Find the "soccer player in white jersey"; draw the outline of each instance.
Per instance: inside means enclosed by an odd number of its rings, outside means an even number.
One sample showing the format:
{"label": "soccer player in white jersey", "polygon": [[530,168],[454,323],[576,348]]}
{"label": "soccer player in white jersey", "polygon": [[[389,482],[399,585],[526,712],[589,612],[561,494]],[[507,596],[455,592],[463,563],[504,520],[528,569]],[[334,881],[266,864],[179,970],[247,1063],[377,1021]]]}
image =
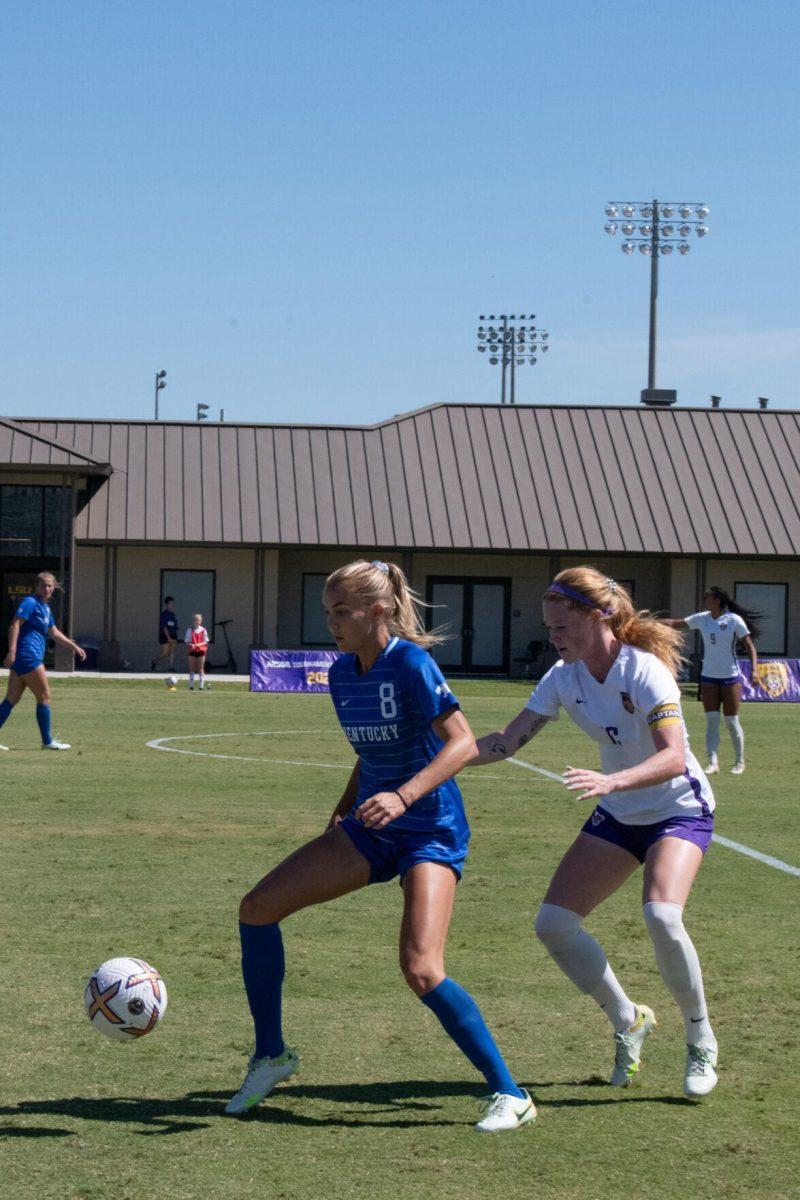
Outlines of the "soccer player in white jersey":
{"label": "soccer player in white jersey", "polygon": [[284,1044],[281,1025],[281,992],[284,975],[284,951],[280,924],[294,912],[369,885],[401,878],[404,912],[400,932],[400,965],[407,983],[477,1070],[484,1074],[490,1094],[478,1131],[493,1133],[516,1129],[535,1118],[533,1101],[511,1075],[472,996],[444,972],[444,951],[457,885],[467,853],[469,829],[455,775],[476,753],[476,742],[457,701],[425,647],[441,639],[425,631],[403,572],[392,563],[358,561],[333,572],[326,581],[323,602],[331,631],[341,654],[329,671],[331,695],[339,721],[357,757],[351,776],[324,832],[276,867],[243,899],[239,910],[243,977],[255,1028],[255,1048],[244,1083],[225,1109],[229,1113],[245,1113],[299,1068],[299,1056]]}
{"label": "soccer player in white jersey", "polygon": [[676,675],[680,635],[644,611],[636,611],[626,590],[590,566],[561,571],[544,594],[544,622],[560,658],[541,680],[522,712],[502,731],[478,739],[478,766],[511,756],[563,708],[572,721],[598,743],[603,770],[567,767],[563,782],[579,799],[598,802],[555,872],[536,919],[536,934],[564,973],[602,1008],[613,1027],[616,1046],[611,1085],[626,1087],[639,1068],[643,1041],[657,1023],[651,1008],[631,1000],[616,977],[599,943],[583,927],[584,919],[643,865],[643,913],[661,975],[683,1014],[687,1046],[683,1091],[692,1098],[706,1095],[716,1084],[717,1043],[707,1014],[699,957],[683,923],[683,910],[713,831],[714,798],[706,777],[691,752],[682,715]]}
{"label": "soccer player in white jersey", "polygon": [[741,678],[736,655],[736,644],[741,640],[751,660],[751,682],[753,689],[760,686],[756,648],[754,642],[759,632],[757,624],[760,615],[738,605],[724,589],[714,586],[705,590],[702,599],[709,609],[680,618],[663,621],[672,628],[698,630],[702,636],[703,652],[700,680],[701,696],[706,716],[706,745],[708,760],[704,773],[713,774],[719,771],[718,754],[721,707],[733,746],[735,760],[730,773],[738,776],[745,771],[744,750],[744,735],[738,716],[741,699]]}

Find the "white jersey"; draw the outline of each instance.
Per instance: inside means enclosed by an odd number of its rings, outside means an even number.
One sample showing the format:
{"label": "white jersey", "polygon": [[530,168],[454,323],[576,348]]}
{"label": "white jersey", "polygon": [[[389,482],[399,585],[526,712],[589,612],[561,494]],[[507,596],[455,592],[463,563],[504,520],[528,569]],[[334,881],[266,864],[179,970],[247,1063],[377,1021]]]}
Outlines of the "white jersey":
{"label": "white jersey", "polygon": [[684,773],[660,784],[614,793],[599,799],[602,808],[623,824],[640,825],[653,824],[678,815],[700,815],[712,812],[716,804],[708,781],[691,751],[681,710],[679,687],[668,668],[653,654],[624,644],[603,683],[597,681],[582,661],[567,664],[560,660],[544,675],[525,707],[555,720],[562,706],[573,721],[599,745],[604,775],[637,766],[656,753],[650,730],[680,723],[683,732],[686,768]]}
{"label": "white jersey", "polygon": [[725,611],[716,620],[708,610],[690,615],[684,618],[690,629],[700,631],[703,642],[703,655],[701,675],[716,679],[726,679],[740,676],[735,649],[737,640],[749,635],[749,630],[743,618],[737,614]]}

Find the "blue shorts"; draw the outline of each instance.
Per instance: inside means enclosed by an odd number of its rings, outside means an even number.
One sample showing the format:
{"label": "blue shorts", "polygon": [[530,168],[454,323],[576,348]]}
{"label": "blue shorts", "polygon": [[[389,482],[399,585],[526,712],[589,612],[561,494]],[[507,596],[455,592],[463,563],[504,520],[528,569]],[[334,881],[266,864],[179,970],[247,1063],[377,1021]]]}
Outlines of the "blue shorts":
{"label": "blue shorts", "polygon": [[18,656],[15,660],[11,668],[19,676],[24,675],[34,670],[41,665],[43,660],[38,657],[30,657]]}
{"label": "blue shorts", "polygon": [[348,814],[339,824],[362,856],[366,858],[370,866],[370,883],[388,882],[399,875],[401,881],[410,868],[422,862],[434,862],[449,866],[459,880],[468,851],[469,832],[460,835],[446,828],[425,834],[387,833],[387,827],[377,832],[366,828],[354,815]]}
{"label": "blue shorts", "polygon": [[700,674],[700,683],[706,683],[722,687],[725,686],[730,686],[741,683],[742,679],[740,675],[736,675],[724,678],[719,678],[707,676]]}
{"label": "blue shorts", "polygon": [[698,846],[704,854],[711,841],[713,830],[713,814],[680,814],[652,824],[634,825],[620,822],[598,805],[583,826],[582,831],[621,847],[634,856],[640,863],[644,863],[648,849],[667,835],[689,841]]}

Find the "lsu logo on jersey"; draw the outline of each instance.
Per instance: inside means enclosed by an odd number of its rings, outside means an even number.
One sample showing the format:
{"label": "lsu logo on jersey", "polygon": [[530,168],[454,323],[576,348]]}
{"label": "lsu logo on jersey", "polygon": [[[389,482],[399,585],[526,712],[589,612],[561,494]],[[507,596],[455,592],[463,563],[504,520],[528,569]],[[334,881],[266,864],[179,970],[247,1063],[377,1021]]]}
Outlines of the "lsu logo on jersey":
{"label": "lsu logo on jersey", "polygon": [[647,722],[650,729],[656,729],[682,723],[681,707],[677,701],[670,701],[657,704],[647,716]]}
{"label": "lsu logo on jersey", "polygon": [[776,698],[784,694],[789,684],[789,674],[785,663],[773,660],[758,663],[758,681],[762,689],[767,692],[770,697]]}
{"label": "lsu logo on jersey", "polygon": [[634,714],[635,710],[630,694],[625,691],[620,692],[623,708],[630,714]]}

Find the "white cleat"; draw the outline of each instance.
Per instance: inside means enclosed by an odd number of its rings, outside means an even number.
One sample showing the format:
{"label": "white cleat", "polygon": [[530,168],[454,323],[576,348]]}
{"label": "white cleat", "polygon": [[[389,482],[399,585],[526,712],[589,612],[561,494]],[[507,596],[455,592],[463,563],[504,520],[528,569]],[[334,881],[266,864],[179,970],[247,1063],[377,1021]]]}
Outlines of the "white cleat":
{"label": "white cleat", "polygon": [[4,745],[0,745],[0,752],[5,752],[9,751],[9,747],[8,747]]}
{"label": "white cleat", "polygon": [[616,1044],[615,1062],[609,1082],[612,1086],[627,1087],[640,1067],[642,1046],[648,1033],[659,1025],[652,1010],[646,1006],[635,1005],[636,1019],[628,1029],[614,1034],[614,1040]]}
{"label": "white cleat", "polygon": [[61,751],[71,750],[71,745],[66,743],[61,742],[54,738],[50,743],[42,744],[42,750]]}
{"label": "white cleat", "polygon": [[487,1104],[486,1115],[474,1126],[477,1131],[487,1133],[495,1133],[515,1130],[534,1120],[537,1114],[535,1106],[526,1090],[523,1097],[517,1097],[510,1094],[496,1093],[484,1099]]}
{"label": "white cleat", "polygon": [[730,773],[734,775],[740,775],[744,773],[745,769],[745,764],[742,760],[738,762],[736,762],[732,768]]}
{"label": "white cleat", "polygon": [[710,1093],[719,1081],[715,1070],[718,1055],[717,1049],[713,1048],[689,1044],[687,1048],[687,1056],[683,1088],[685,1095],[694,1098],[702,1097]]}
{"label": "white cleat", "polygon": [[247,1075],[241,1087],[228,1103],[224,1110],[226,1114],[240,1114],[248,1111],[257,1105],[272,1091],[275,1086],[297,1072],[300,1066],[300,1058],[296,1052],[287,1048],[281,1055],[273,1058],[265,1057],[258,1059],[250,1057]]}
{"label": "white cleat", "polygon": [[719,764],[717,759],[715,756],[704,769],[706,776],[719,773]]}

